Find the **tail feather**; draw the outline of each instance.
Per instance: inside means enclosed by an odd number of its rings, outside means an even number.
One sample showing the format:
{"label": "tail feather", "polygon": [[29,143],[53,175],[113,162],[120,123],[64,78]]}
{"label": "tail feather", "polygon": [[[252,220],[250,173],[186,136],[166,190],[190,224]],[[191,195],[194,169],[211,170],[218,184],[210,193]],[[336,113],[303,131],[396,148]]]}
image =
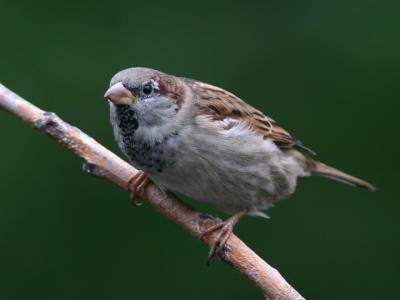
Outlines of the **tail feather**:
{"label": "tail feather", "polygon": [[363,180],[350,175],[338,170],[334,168],[317,161],[313,161],[309,165],[309,169],[312,174],[323,176],[335,180],[366,189],[371,191],[375,191],[377,189],[373,185]]}

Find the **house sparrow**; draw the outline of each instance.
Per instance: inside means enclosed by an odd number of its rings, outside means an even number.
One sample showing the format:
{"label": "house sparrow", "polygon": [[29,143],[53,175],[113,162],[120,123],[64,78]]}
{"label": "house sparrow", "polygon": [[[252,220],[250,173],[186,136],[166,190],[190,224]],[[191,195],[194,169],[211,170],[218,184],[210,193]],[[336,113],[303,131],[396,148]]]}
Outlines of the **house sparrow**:
{"label": "house sparrow", "polygon": [[204,234],[218,231],[216,242],[210,247],[209,259],[221,250],[232,232],[233,227],[242,216],[247,215],[267,217],[264,211],[277,201],[287,197],[295,190],[297,178],[315,175],[319,175],[371,190],[375,190],[373,186],[367,182],[342,172],[313,159],[313,152],[292,136],[272,119],[226,90],[196,80],[169,75],[156,70],[136,67],[124,70],[116,74],[111,80],[110,87],[105,94],[105,98],[109,100],[111,120],[116,141],[133,166],[143,171],[132,177],[129,188],[132,198],[141,193],[150,180],[163,190],[181,193],[199,201],[208,203],[224,212],[234,215],[224,222],[208,229]]}

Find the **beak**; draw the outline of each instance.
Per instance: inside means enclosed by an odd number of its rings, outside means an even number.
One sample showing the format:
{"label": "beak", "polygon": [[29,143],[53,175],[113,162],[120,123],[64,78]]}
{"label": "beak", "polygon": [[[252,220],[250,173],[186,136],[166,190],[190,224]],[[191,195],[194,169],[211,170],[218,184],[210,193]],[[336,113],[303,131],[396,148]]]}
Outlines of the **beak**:
{"label": "beak", "polygon": [[126,88],[125,88],[121,82],[119,82],[110,87],[106,92],[104,96],[106,98],[116,105],[126,105],[136,101],[136,97]]}

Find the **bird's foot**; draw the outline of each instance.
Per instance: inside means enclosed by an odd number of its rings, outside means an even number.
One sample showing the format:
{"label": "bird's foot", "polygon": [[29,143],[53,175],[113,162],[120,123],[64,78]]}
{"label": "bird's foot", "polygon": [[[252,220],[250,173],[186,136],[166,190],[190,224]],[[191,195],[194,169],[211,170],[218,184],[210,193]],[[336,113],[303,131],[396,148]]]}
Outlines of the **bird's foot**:
{"label": "bird's foot", "polygon": [[210,243],[210,248],[208,256],[208,265],[212,259],[219,253],[223,250],[225,245],[232,233],[235,225],[239,220],[242,216],[246,214],[245,210],[240,211],[223,222],[214,225],[208,228],[201,234],[200,239],[204,239],[205,236],[217,231],[215,238],[214,237]]}
{"label": "bird's foot", "polygon": [[147,175],[142,171],[138,171],[137,173],[129,178],[128,185],[128,190],[130,193],[130,197],[133,205],[138,206],[142,204],[138,199],[138,197],[143,197],[144,190],[149,183],[151,182]]}

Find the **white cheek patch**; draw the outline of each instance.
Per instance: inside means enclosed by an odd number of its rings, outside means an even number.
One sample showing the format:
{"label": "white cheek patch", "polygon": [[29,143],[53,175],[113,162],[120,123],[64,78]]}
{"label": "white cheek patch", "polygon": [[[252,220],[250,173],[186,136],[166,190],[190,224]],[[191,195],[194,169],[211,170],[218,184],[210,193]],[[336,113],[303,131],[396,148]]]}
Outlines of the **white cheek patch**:
{"label": "white cheek patch", "polygon": [[158,101],[158,95],[152,95],[154,96],[143,98],[139,101],[143,104],[151,104],[155,102],[156,101]]}
{"label": "white cheek patch", "polygon": [[161,141],[167,136],[171,135],[177,130],[175,117],[176,113],[176,104],[166,97],[158,96],[152,96],[137,103],[138,120],[139,126],[135,133],[137,138],[147,140],[151,144]]}

